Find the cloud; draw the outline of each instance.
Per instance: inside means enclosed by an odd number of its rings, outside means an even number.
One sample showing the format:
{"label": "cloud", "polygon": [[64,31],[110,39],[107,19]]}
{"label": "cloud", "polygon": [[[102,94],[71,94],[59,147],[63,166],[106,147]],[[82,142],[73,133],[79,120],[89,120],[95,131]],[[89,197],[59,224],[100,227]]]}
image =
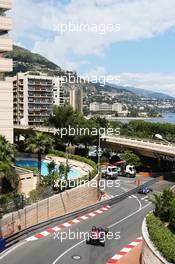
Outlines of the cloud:
{"label": "cloud", "polygon": [[[90,64],[89,60],[81,58],[88,55],[99,56],[103,56],[107,47],[113,44],[123,41],[132,41],[154,37],[174,28],[175,28],[175,0],[107,0],[77,0],[67,1],[67,5],[60,2],[62,1],[52,0],[39,1],[29,0],[13,0],[13,19],[14,29],[12,33],[13,38],[16,43],[23,43],[21,38],[28,38],[33,44],[33,51],[40,53],[64,68],[68,69],[79,70],[81,65]],[[175,74],[153,73],[139,73],[125,72],[121,74],[121,85],[129,85],[141,88],[163,92],[175,96]],[[109,32],[102,35],[100,31],[96,32],[66,32],[62,34],[56,30],[56,26],[62,24],[72,23],[77,24],[97,24],[99,29],[101,24],[120,24],[120,32]],[[107,70],[102,66],[90,70],[86,75],[107,75]]]}
{"label": "cloud", "polygon": [[133,87],[146,89],[151,91],[160,92],[171,95],[171,96],[175,96],[175,74],[155,73],[131,73],[125,72],[127,73],[121,73],[120,76],[121,85],[129,86],[133,86]]}
{"label": "cloud", "polygon": [[[175,0],[116,0],[74,0],[70,1],[66,4],[54,0],[50,1],[41,1],[35,2],[31,0],[14,0],[14,28],[13,37],[17,43],[19,37],[24,36],[32,38],[34,46],[33,51],[41,53],[58,64],[63,67],[73,67],[77,70],[84,61],[76,58],[72,59],[73,56],[84,56],[89,55],[102,56],[109,45],[122,41],[130,41],[151,38],[175,27]],[[80,24],[96,24],[98,27],[98,32],[66,32],[62,34],[56,30],[56,26],[69,23]],[[107,25],[110,24],[120,24],[120,31],[107,32],[106,34],[101,34],[100,29],[100,25]],[[45,34],[39,35],[38,31],[51,32],[52,38]],[[32,29],[35,33],[36,40],[31,33]]]}
{"label": "cloud", "polygon": [[107,81],[111,75],[111,81],[107,83],[111,83],[123,86],[129,86],[137,88],[145,89],[151,91],[160,92],[171,95],[171,96],[175,96],[175,73],[169,74],[162,73],[158,72],[143,73],[139,72],[127,72],[117,73],[114,75],[109,73],[105,67],[101,66],[89,70],[91,71],[82,74],[82,76],[89,76],[89,78],[93,76],[95,76],[99,77],[104,76]]}

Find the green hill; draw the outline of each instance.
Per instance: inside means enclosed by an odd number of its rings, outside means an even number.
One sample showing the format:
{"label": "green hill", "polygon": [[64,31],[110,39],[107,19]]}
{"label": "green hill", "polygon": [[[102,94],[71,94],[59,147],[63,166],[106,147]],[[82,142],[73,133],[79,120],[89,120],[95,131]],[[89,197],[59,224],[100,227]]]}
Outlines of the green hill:
{"label": "green hill", "polygon": [[14,66],[12,75],[14,75],[18,72],[35,71],[41,71],[45,73],[49,73],[50,75],[54,75],[59,76],[66,73],[60,68],[60,67],[55,64],[44,57],[38,54],[32,52],[24,48],[14,45],[13,47],[13,51],[7,53],[6,57],[9,58],[13,58]]}

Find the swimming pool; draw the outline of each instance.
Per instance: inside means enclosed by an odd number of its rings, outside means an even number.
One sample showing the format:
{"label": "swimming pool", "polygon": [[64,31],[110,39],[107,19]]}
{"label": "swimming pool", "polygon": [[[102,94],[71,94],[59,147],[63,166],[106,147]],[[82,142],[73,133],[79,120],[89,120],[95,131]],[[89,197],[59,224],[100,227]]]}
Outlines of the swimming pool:
{"label": "swimming pool", "polygon": [[[15,164],[17,165],[15,166],[23,167],[27,167],[38,168],[38,164],[37,160],[31,159],[18,159],[20,160],[16,160]],[[43,176],[47,176],[48,174],[48,162],[46,161],[42,161],[41,168],[41,173]],[[68,174],[68,178],[76,178],[81,176],[79,171],[73,168],[71,168],[70,172]],[[59,170],[59,166],[57,165],[56,164],[56,169]]]}

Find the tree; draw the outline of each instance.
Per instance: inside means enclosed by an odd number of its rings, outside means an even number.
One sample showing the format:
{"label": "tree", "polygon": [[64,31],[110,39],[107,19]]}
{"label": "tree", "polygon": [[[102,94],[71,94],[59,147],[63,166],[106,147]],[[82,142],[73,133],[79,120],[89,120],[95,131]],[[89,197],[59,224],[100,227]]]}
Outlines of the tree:
{"label": "tree", "polygon": [[155,213],[157,216],[165,221],[169,221],[170,219],[170,212],[172,209],[172,202],[175,198],[173,197],[175,197],[173,192],[170,188],[166,188],[162,193],[158,194],[153,194],[153,198],[150,199],[150,200],[155,206]]}
{"label": "tree", "polygon": [[47,164],[48,170],[48,175],[50,175],[55,171],[56,165],[55,161],[53,160]]}
{"label": "tree", "polygon": [[154,193],[152,198],[150,198],[150,201],[154,204],[155,208],[155,215],[161,218],[162,214],[163,205],[162,198],[162,194],[160,193]]}
{"label": "tree", "polygon": [[29,151],[33,153],[37,153],[38,157],[38,171],[41,176],[41,167],[42,155],[45,154],[46,154],[47,150],[48,150],[52,147],[53,143],[53,139],[47,135],[43,133],[39,132],[35,132],[34,136],[33,133],[26,141],[26,146],[27,144],[26,151]]}
{"label": "tree", "polygon": [[166,221],[169,221],[170,213],[170,211],[171,203],[174,197],[174,195],[173,191],[169,188],[165,188],[162,194],[162,206],[163,206],[162,210],[163,216]]}
{"label": "tree", "polygon": [[[0,135],[0,187],[1,189],[2,185],[3,180],[7,180],[10,184],[12,189],[16,191],[18,186],[18,178],[15,171],[14,164],[16,150],[14,146],[5,139],[5,137]],[[3,190],[5,192],[9,190]],[[0,191],[1,193],[1,190]]]}
{"label": "tree", "polygon": [[[51,115],[50,116],[47,121],[48,125],[50,125],[58,129],[58,133],[56,135],[56,139],[58,143],[70,143],[74,144],[75,143],[76,135],[70,135],[68,134],[69,128],[74,128],[81,127],[81,125],[84,121],[85,119],[83,115],[83,114],[73,110],[72,106],[68,105],[63,105],[65,106],[54,106],[53,110],[53,114]],[[64,131],[65,134],[66,135],[61,135],[61,130]],[[65,133],[66,132],[67,130],[67,133]]]}
{"label": "tree", "polygon": [[126,160],[128,162],[126,163],[131,163],[131,164],[136,166],[137,168],[140,164],[140,157],[132,152],[132,151],[127,150],[123,152],[120,156],[120,157],[122,160]]}
{"label": "tree", "polygon": [[0,135],[0,161],[7,161],[9,163],[13,163],[15,159],[15,156],[16,150],[15,146],[8,142],[5,138],[5,137]]}
{"label": "tree", "polygon": [[169,211],[170,215],[170,223],[172,227],[175,227],[175,198],[171,201],[170,206],[170,213]]}

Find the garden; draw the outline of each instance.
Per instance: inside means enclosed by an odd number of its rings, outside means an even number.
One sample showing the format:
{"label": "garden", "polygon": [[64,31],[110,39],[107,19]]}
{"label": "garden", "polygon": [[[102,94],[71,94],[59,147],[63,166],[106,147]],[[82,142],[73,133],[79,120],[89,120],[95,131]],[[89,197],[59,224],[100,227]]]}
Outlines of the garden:
{"label": "garden", "polygon": [[151,200],[155,206],[155,208],[154,212],[150,214],[146,217],[146,221],[149,235],[151,240],[157,249],[160,253],[167,261],[171,263],[175,263],[175,194],[171,189],[167,188],[161,193],[155,194],[154,193],[154,197]]}

